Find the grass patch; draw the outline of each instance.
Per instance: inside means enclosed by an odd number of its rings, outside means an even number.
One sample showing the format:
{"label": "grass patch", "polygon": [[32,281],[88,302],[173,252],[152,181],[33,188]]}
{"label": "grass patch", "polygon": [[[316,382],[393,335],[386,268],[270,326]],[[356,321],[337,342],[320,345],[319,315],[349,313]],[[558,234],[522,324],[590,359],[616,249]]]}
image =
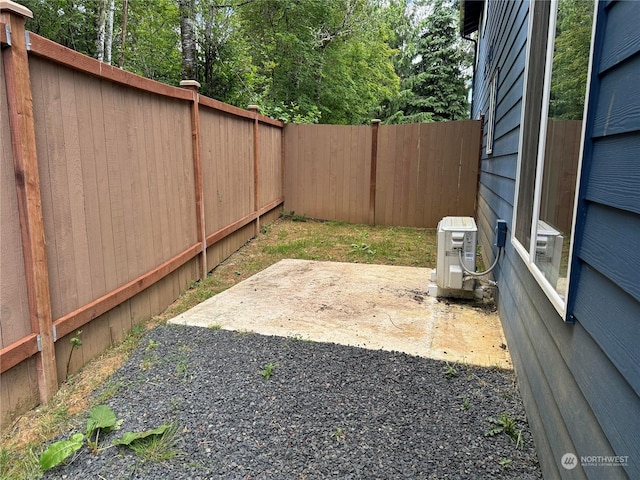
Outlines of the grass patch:
{"label": "grass patch", "polygon": [[178,433],[178,428],[174,422],[166,431],[160,435],[153,435],[131,443],[130,448],[140,457],[146,461],[157,462],[157,463],[168,460],[180,454],[175,445]]}

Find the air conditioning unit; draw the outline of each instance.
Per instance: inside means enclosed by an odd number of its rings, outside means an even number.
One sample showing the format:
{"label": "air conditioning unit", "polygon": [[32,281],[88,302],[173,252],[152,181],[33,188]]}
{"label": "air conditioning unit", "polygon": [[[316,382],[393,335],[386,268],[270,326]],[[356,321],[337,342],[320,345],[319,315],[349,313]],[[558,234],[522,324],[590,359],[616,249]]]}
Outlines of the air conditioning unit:
{"label": "air conditioning unit", "polygon": [[535,263],[545,276],[555,289],[558,282],[563,243],[564,240],[561,233],[545,222],[539,219],[536,240],[536,246]]}
{"label": "air conditioning unit", "polygon": [[477,227],[473,217],[443,217],[438,225],[437,238],[437,254],[436,271],[432,273],[431,280],[436,284],[429,286],[429,296],[470,297],[474,295],[475,279],[471,278],[465,279],[465,273],[461,264],[463,264],[468,271],[476,272]]}

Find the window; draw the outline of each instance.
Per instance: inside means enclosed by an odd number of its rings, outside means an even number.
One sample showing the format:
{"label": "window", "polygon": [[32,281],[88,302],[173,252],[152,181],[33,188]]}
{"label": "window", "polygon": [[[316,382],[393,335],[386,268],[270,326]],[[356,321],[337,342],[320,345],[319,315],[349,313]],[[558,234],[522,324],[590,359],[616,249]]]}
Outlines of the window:
{"label": "window", "polygon": [[576,186],[582,148],[583,120],[592,36],[594,3],[583,0],[541,0],[530,3],[532,10],[529,16],[529,36],[521,126],[519,156],[512,237],[513,244],[558,311],[564,316],[569,273],[568,266],[573,237],[572,230]]}
{"label": "window", "polygon": [[496,103],[497,95],[498,73],[497,68],[494,74],[490,85],[489,100],[489,107],[487,123],[487,129],[486,152],[488,154],[492,154],[493,150],[494,131],[495,121]]}

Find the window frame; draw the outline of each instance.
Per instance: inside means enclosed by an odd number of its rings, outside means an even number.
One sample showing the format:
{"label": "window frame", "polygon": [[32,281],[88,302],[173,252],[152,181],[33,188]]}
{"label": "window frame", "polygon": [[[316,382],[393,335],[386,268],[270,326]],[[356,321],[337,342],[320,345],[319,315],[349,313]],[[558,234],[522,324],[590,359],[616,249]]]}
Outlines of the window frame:
{"label": "window frame", "polygon": [[523,143],[531,120],[526,120],[527,102],[536,101],[528,98],[528,85],[534,23],[533,6],[537,2],[530,2],[528,21],[528,35],[525,60],[524,79],[517,162],[511,234],[511,244],[560,316],[566,322],[570,322],[568,315],[568,303],[574,245],[576,219],[584,151],[587,113],[591,86],[595,33],[598,11],[598,1],[594,0],[594,9],[583,117],[581,133],[571,231],[569,237],[570,244],[567,277],[567,290],[563,298],[552,285],[535,262],[535,254],[542,193],[542,181],[544,170],[544,158],[549,109],[554,47],[558,6],[558,0],[550,0],[550,10],[547,28],[547,39],[544,63],[545,66],[540,115],[533,123],[538,129],[538,140],[535,158],[535,178],[532,205],[529,245],[525,247],[516,236],[516,224],[517,224],[523,160]]}
{"label": "window frame", "polygon": [[497,107],[497,96],[499,73],[499,69],[496,68],[491,79],[489,91],[489,105],[487,121],[486,153],[488,155],[493,154],[493,149],[494,143],[496,111]]}

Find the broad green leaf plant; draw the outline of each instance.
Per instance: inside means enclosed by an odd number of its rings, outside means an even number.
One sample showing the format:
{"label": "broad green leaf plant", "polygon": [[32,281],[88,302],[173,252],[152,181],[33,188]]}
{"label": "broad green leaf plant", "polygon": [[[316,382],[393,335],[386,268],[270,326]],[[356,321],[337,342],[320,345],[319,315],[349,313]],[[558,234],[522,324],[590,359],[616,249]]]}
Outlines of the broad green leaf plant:
{"label": "broad green leaf plant", "polygon": [[93,453],[96,454],[105,449],[121,445],[134,449],[136,442],[143,441],[153,436],[161,436],[171,429],[172,424],[163,424],[156,428],[141,432],[126,432],[119,438],[112,440],[111,445],[100,448],[99,443],[100,433],[108,433],[120,426],[121,422],[117,418],[114,411],[108,405],[98,405],[89,412],[85,434],[77,433],[72,434],[69,439],[55,442],[44,451],[40,458],[40,468],[44,471],[54,468],[76,453],[86,443]]}

